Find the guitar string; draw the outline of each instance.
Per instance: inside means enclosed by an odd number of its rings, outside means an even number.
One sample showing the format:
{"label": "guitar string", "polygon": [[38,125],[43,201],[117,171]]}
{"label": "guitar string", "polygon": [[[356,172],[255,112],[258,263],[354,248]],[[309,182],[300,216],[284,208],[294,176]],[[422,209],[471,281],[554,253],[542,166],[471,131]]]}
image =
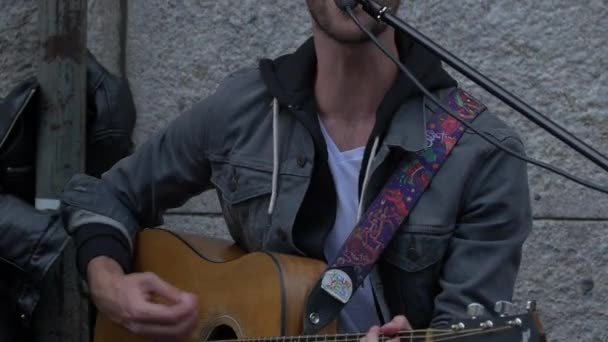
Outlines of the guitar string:
{"label": "guitar string", "polygon": [[[314,335],[292,336],[286,336],[282,337],[280,336],[261,338],[251,338],[231,340],[219,340],[214,342],[248,342],[271,341],[278,341],[301,340],[317,342],[324,341],[340,341],[349,342],[355,340],[357,341],[367,335],[364,333],[344,333],[346,334],[324,335]],[[395,337],[423,337],[427,336],[429,332],[435,333],[439,332],[443,335],[448,335],[458,333],[450,330],[430,329],[418,329],[420,330],[402,331],[392,337],[386,336],[382,333],[378,337],[388,339]]]}
{"label": "guitar string", "polygon": [[[320,335],[275,337],[242,339],[232,340],[226,340],[214,341],[217,342],[263,342],[267,341],[272,342],[276,341],[287,342],[297,341],[316,342],[343,342],[360,341],[358,340],[366,335],[364,334],[353,334],[348,336],[344,335],[330,335],[324,336]],[[427,334],[405,333],[393,336],[385,336],[383,335],[379,336],[381,340],[388,340],[392,338],[401,337],[413,338],[426,337],[429,335]]]}
{"label": "guitar string", "polygon": [[[472,329],[460,332],[456,332],[449,330],[430,329],[426,330],[421,330],[403,331],[393,336],[386,336],[382,334],[379,335],[380,340],[386,341],[395,338],[406,338],[411,339],[416,338],[432,338],[432,341],[443,341],[454,340],[466,337],[486,334],[513,328],[509,326],[487,330],[485,329]],[[321,335],[272,337],[264,338],[254,338],[230,340],[221,340],[215,342],[251,342],[274,341],[286,341],[301,340],[315,342],[327,341],[346,342],[356,341],[367,335],[362,333],[353,333],[349,334]]]}
{"label": "guitar string", "polygon": [[505,330],[510,329],[513,327],[507,326],[503,327],[493,329],[483,330],[481,331],[483,332],[471,333],[463,334],[457,337],[449,337],[438,339],[434,339],[431,341],[435,342],[453,340],[464,337],[467,337],[481,335]]}
{"label": "guitar string", "polygon": [[[433,334],[429,335],[430,330],[425,331],[421,330],[413,331],[409,332],[405,331],[401,332],[394,336],[385,336],[381,333],[379,337],[380,341],[385,341],[396,338],[406,338],[411,340],[421,338],[426,339],[431,338],[431,341],[437,342],[460,339],[466,337],[488,334],[489,333],[510,329],[513,327],[503,327],[489,330],[478,328],[480,329],[473,329],[457,332],[446,330],[431,330],[434,332],[440,331],[442,334]],[[352,339],[338,340],[348,342],[355,341],[359,341],[359,338],[364,337],[366,334],[358,334],[329,335],[322,336],[316,335],[308,336],[315,341],[339,341],[335,339],[328,340],[327,337],[356,337],[356,339]],[[419,332],[424,332],[423,334],[419,334]]]}
{"label": "guitar string", "polygon": [[[343,333],[345,334],[323,335],[313,335],[291,336],[278,336],[262,338],[250,338],[231,340],[219,340],[213,342],[247,342],[268,341],[272,341],[291,340],[295,339],[300,340],[325,341],[330,340],[332,341],[340,339],[340,341],[351,341],[350,338],[354,338],[358,339],[363,337],[367,334],[361,333]],[[428,330],[412,330],[411,333],[422,333]],[[384,337],[384,335],[380,333],[380,337]]]}

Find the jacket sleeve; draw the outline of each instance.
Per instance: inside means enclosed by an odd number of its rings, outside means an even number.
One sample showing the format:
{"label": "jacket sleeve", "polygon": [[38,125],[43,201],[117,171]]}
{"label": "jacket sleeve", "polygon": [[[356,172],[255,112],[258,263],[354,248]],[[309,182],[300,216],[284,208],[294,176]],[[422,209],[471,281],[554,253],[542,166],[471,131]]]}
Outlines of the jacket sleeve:
{"label": "jacket sleeve", "polygon": [[130,270],[130,257],[135,236],[141,227],[153,227],[162,224],[162,215],[167,209],[180,206],[188,199],[211,187],[210,182],[210,167],[207,157],[209,141],[209,132],[214,130],[214,121],[208,118],[214,114],[213,96],[177,118],[166,129],[162,130],[141,146],[130,156],[120,161],[99,179],[84,175],[77,175],[71,179],[64,190],[62,197],[62,210],[68,231],[73,235],[78,251],[78,266],[83,275],[89,260],[100,255],[107,255],[118,261],[127,272]]}
{"label": "jacket sleeve", "polygon": [[52,266],[63,251],[68,241],[68,238],[58,213],[54,211],[44,211],[38,210],[28,203],[12,195],[0,191],[0,288],[4,291],[0,296],[9,299],[8,303],[2,300],[3,306],[0,311],[9,310],[15,304],[21,318],[21,323],[29,327],[32,321],[32,316],[40,298],[42,285]]}
{"label": "jacket sleeve", "polygon": [[[475,302],[482,304],[490,315],[493,311],[494,303],[499,300],[511,301],[521,258],[522,246],[532,227],[532,221],[526,164],[494,147],[482,160],[475,174],[470,179],[454,234],[450,241],[441,273],[440,284],[441,290],[435,301],[435,311],[431,326],[444,328],[451,323],[453,318],[463,317],[469,304]],[[524,155],[524,147],[518,138],[511,136],[504,139],[501,143],[512,150]]]}

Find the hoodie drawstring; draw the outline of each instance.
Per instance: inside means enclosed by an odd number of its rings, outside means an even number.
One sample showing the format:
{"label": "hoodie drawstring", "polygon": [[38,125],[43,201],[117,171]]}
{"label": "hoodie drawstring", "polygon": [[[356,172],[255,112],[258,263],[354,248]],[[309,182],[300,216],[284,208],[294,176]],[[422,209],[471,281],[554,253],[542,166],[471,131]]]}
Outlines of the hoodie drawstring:
{"label": "hoodie drawstring", "polygon": [[357,222],[360,221],[363,214],[363,203],[365,198],[367,186],[369,181],[371,169],[372,162],[377,152],[379,145],[379,137],[377,136],[374,141],[370,154],[366,168],[365,174],[362,186],[362,193],[359,201],[357,213]]}
{"label": "hoodie drawstring", "polygon": [[273,114],[272,119],[273,123],[273,162],[272,185],[272,189],[270,202],[268,210],[268,214],[272,215],[274,210],[278,193],[278,184],[279,162],[279,137],[278,126],[279,106],[279,102],[275,97],[272,104],[273,108]]}
{"label": "hoodie drawstring", "polygon": [[[272,215],[274,211],[278,194],[278,180],[280,164],[279,157],[279,147],[280,145],[278,128],[279,112],[279,102],[275,97],[272,102],[273,112],[272,120],[273,132],[273,161],[272,184],[271,196],[267,214]],[[359,221],[363,213],[363,203],[365,198],[367,185],[369,181],[372,162],[377,152],[379,145],[379,137],[375,137],[368,161],[362,186],[362,192],[358,206],[357,219]]]}

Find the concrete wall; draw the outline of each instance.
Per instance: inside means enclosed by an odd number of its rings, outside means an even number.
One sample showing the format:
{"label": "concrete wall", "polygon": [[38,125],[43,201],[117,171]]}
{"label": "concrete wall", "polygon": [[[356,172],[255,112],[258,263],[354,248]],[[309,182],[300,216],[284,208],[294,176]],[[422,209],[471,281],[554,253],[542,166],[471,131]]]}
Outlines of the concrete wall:
{"label": "concrete wall", "polygon": [[[139,113],[135,139],[139,143],[191,105],[210,94],[225,75],[244,66],[255,65],[260,57],[276,56],[294,49],[311,33],[304,0],[221,0],[162,0],[89,0],[89,46],[114,72],[125,72],[130,79]],[[579,2],[564,0],[519,1],[475,0],[445,1],[404,1],[401,15],[427,35],[600,150],[608,141],[608,0],[590,0]],[[535,220],[534,231],[527,242],[516,294],[518,301],[537,299],[551,341],[608,341],[608,226],[608,196],[591,191],[535,167],[529,168]],[[36,48],[36,0],[0,0],[0,94],[4,95],[15,82],[32,73]],[[602,184],[608,184],[608,176],[525,119],[464,79],[463,84],[484,100],[494,111],[519,130],[526,144],[528,154]],[[206,194],[167,214],[167,226],[222,236],[225,230],[214,194]]]}

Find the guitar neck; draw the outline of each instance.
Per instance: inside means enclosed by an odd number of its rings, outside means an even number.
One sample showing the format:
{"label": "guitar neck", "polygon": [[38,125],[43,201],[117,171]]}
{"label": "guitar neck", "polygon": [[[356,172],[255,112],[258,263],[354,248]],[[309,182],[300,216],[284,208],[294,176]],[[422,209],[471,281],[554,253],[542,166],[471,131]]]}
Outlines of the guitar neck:
{"label": "guitar neck", "polygon": [[[301,336],[268,337],[262,338],[254,338],[230,340],[218,341],[216,342],[357,342],[367,335],[364,333],[354,333],[350,334],[313,335]],[[439,330],[430,330],[417,330],[405,331],[393,336],[385,336],[381,334],[379,337],[379,341],[387,341],[398,337],[402,341],[417,342],[428,341],[426,342],[439,341],[446,337],[457,338],[459,337],[453,331]]]}

